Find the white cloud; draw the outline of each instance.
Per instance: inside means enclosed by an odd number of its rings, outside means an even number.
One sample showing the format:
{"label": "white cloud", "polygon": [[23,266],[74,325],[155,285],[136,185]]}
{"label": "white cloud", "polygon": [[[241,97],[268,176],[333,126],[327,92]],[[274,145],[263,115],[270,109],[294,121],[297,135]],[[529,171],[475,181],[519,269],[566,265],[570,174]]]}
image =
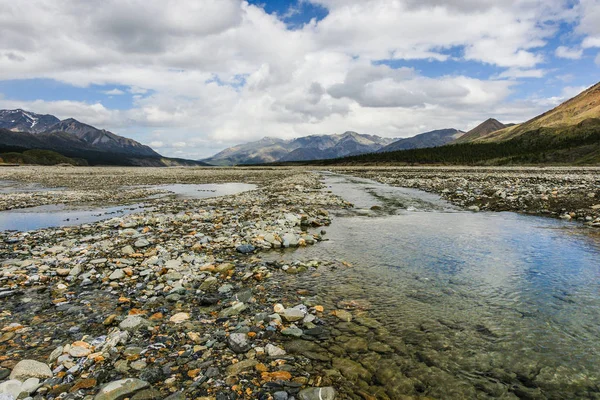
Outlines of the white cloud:
{"label": "white cloud", "polygon": [[125,94],[125,92],[119,89],[116,88],[109,90],[101,92],[107,95],[121,95]]}
{"label": "white cloud", "polygon": [[580,59],[583,55],[583,50],[581,49],[574,49],[563,46],[558,46],[555,51],[555,55],[560,58],[573,59],[573,60]]}
{"label": "white cloud", "polygon": [[[328,8],[328,16],[290,31],[283,20],[241,0],[108,0],[101,3],[75,0],[0,0],[0,80],[50,78],[80,87],[99,85],[122,88],[105,92],[114,96],[126,90],[134,97],[132,109],[114,111],[101,104],[70,101],[18,101],[0,99],[0,108],[18,107],[75,118],[164,149],[165,154],[178,154],[193,158],[203,157],[226,146],[267,136],[288,137],[353,130],[393,137],[405,136],[436,128],[463,127],[499,114],[507,120],[522,120],[543,109],[535,102],[517,106],[507,99],[519,78],[544,76],[542,47],[556,31],[557,21],[574,18],[562,0],[311,0]],[[443,62],[451,59],[489,64],[504,69],[497,78],[473,77],[457,72],[444,76],[426,77],[420,71],[407,68],[395,69],[375,63],[381,60],[433,60]],[[592,13],[578,27],[591,44],[597,32]],[[588,12],[595,0],[582,0]]]}
{"label": "white cloud", "polygon": [[153,148],[158,149],[156,148],[161,148],[165,146],[164,142],[160,141],[151,141],[149,145]]}

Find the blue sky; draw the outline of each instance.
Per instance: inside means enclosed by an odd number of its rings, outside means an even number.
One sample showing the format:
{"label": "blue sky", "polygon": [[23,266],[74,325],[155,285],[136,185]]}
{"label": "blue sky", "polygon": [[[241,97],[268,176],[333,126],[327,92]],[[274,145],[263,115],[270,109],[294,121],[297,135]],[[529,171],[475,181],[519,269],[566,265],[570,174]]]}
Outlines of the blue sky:
{"label": "blue sky", "polygon": [[535,116],[600,81],[600,0],[553,0],[518,2],[507,0],[221,0],[178,1],[174,0],[106,0],[101,8],[80,0],[33,0],[29,3],[0,0],[0,77],[0,108],[20,108],[78,120],[139,140],[166,155],[200,159],[235,144],[270,136],[287,138],[316,134],[330,134],[350,130],[390,137],[405,137],[429,130],[452,127],[465,130],[492,116],[506,122],[519,122]]}

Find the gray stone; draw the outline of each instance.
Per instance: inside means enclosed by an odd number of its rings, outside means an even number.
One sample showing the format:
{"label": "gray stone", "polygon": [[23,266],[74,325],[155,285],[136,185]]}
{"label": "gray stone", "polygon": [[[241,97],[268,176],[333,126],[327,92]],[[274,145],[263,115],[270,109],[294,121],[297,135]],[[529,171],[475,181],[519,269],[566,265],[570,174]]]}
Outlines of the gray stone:
{"label": "gray stone", "polygon": [[245,244],[237,247],[236,250],[237,251],[243,254],[247,254],[251,253],[255,251],[255,246],[249,244]]}
{"label": "gray stone", "polygon": [[228,339],[228,344],[231,350],[237,353],[243,353],[248,351],[251,347],[248,337],[245,333],[231,333]]}
{"label": "gray stone", "polygon": [[305,317],[306,313],[302,310],[293,308],[288,308],[290,309],[284,309],[283,311],[279,312],[279,315],[284,319],[289,322],[293,322],[301,320]]}
{"label": "gray stone", "polygon": [[125,318],[119,325],[120,328],[124,330],[131,331],[135,331],[143,327],[148,325],[148,322],[143,318],[139,316],[134,315],[130,315]]}
{"label": "gray stone", "polygon": [[5,382],[0,383],[0,394],[4,394],[8,396],[10,396],[14,399],[16,399],[21,392],[21,389],[22,385],[21,381],[12,379]]}
{"label": "gray stone", "polygon": [[52,372],[47,364],[33,360],[22,360],[15,366],[10,375],[10,379],[15,379],[20,381],[24,381],[30,378],[34,378],[45,379],[50,378],[53,376]]}
{"label": "gray stone", "polygon": [[231,365],[227,368],[227,375],[232,376],[234,376],[238,375],[243,372],[254,367],[258,362],[258,361],[251,359],[247,359]]}
{"label": "gray stone", "polygon": [[293,326],[289,326],[291,327],[286,328],[281,331],[281,333],[285,336],[301,337],[303,335],[303,331],[297,327]]}
{"label": "gray stone", "polygon": [[280,391],[273,393],[273,399],[276,400],[288,400],[289,396],[287,392],[283,391]]}
{"label": "gray stone", "polygon": [[215,287],[218,283],[218,279],[215,277],[209,277],[205,279],[200,286],[200,290],[206,291]]}
{"label": "gray stone", "polygon": [[265,348],[265,349],[267,353],[270,357],[277,357],[286,355],[286,351],[277,346],[271,344],[267,344]]}
{"label": "gray stone", "polygon": [[150,384],[139,379],[131,378],[111,382],[103,387],[94,398],[94,400],[121,400],[125,398],[130,397],[139,391],[148,388]]}
{"label": "gray stone", "polygon": [[134,243],[134,245],[135,247],[140,248],[146,247],[150,245],[150,243],[147,239],[143,238],[139,239]]}
{"label": "gray stone", "polygon": [[336,397],[336,390],[332,387],[316,387],[312,388],[308,388],[303,390],[298,393],[298,400],[334,400]]}
{"label": "gray stone", "polygon": [[125,275],[125,274],[122,269],[118,269],[114,271],[113,271],[109,277],[110,280],[118,280],[122,279]]}

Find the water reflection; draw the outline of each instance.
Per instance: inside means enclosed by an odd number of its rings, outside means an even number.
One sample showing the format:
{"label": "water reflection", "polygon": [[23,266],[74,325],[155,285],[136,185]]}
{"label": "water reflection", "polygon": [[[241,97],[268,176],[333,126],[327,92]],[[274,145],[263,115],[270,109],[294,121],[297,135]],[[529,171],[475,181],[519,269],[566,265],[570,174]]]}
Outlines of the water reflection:
{"label": "water reflection", "polygon": [[[414,211],[393,207],[374,212],[369,217],[341,213],[328,230],[329,241],[313,247],[269,256],[278,259],[326,259],[345,260],[355,267],[337,269],[315,277],[292,278],[292,284],[314,288],[332,308],[341,299],[361,299],[372,305],[369,315],[378,319],[392,332],[390,340],[397,335],[409,348],[409,358],[412,369],[435,366],[451,374],[456,385],[469,383],[476,387],[498,381],[499,369],[507,374],[503,382],[505,393],[526,397],[523,390],[540,390],[538,398],[594,397],[584,393],[598,393],[597,382],[600,377],[600,261],[600,240],[578,225],[556,220],[505,213],[481,213],[459,212],[434,195],[388,187],[367,181],[333,176],[325,180],[329,189],[364,209],[377,205],[394,204],[410,205]],[[440,382],[427,389],[433,394],[447,383]],[[459,398],[471,392],[461,392],[454,398]]]}

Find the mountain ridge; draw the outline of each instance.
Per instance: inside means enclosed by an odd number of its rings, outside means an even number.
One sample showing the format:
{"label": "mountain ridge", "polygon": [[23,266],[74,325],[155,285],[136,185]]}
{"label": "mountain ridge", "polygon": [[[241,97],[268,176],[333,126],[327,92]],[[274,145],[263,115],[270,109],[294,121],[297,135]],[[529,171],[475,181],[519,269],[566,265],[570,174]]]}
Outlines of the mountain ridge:
{"label": "mountain ridge", "polygon": [[375,151],[393,141],[395,139],[382,138],[375,135],[360,134],[352,131],[347,131],[341,134],[325,135],[312,135],[291,139],[282,139],[266,137],[259,140],[230,147],[208,158],[199,160],[214,165],[245,165],[292,161],[305,161],[323,158],[334,158],[357,154],[362,154]]}
{"label": "mountain ridge", "polygon": [[465,132],[452,128],[447,129],[443,129],[426,132],[411,137],[398,140],[384,147],[377,151],[377,153],[421,148],[436,147],[450,143],[463,136]]}
{"label": "mountain ridge", "polygon": [[54,116],[47,114],[38,114],[20,109],[13,110],[0,110],[0,151],[21,152],[34,149],[51,150],[68,157],[85,159],[93,165],[106,163],[112,165],[135,165],[158,166],[185,165],[207,165],[198,161],[186,160],[164,157],[149,147],[129,138],[124,137],[103,129],[99,129],[71,118],[60,120]]}

